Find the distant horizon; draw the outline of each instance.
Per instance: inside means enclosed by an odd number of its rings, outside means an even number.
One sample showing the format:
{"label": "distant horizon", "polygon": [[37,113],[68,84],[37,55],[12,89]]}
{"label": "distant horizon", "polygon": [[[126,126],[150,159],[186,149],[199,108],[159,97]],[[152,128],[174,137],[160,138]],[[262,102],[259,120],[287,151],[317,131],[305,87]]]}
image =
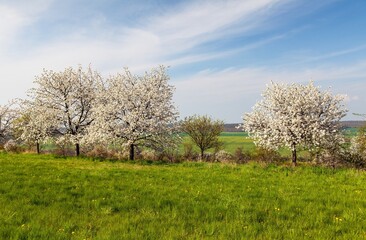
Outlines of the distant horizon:
{"label": "distant horizon", "polygon": [[[362,123],[362,122],[366,123],[366,120],[340,120],[340,122],[358,122]],[[226,125],[231,124],[240,124],[243,122],[233,123],[225,123],[227,122],[223,123]]]}
{"label": "distant horizon", "polygon": [[13,98],[26,98],[26,91],[32,87],[35,76],[40,75],[44,69],[59,71],[67,67],[90,66],[106,77],[121,71],[128,66],[134,74],[139,74],[161,64],[169,66],[170,83],[176,88],[173,98],[182,118],[195,114],[206,115],[228,122],[240,122],[244,113],[249,112],[255,103],[261,99],[261,94],[269,82],[297,83],[306,84],[311,80],[322,89],[345,96],[345,104],[349,111],[344,120],[358,120],[352,113],[366,113],[366,30],[366,1],[329,0],[319,1],[295,0],[193,0],[111,1],[89,0],[74,1],[34,0],[30,5],[27,1],[1,1],[0,6],[0,60],[1,72],[0,104],[5,104]]}

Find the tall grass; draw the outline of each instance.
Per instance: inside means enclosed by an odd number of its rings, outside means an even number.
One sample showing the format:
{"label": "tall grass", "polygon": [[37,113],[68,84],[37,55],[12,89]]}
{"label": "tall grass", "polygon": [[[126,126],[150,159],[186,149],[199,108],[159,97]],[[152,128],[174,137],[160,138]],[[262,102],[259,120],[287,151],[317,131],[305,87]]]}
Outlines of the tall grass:
{"label": "tall grass", "polygon": [[366,173],[350,169],[330,169],[318,167],[296,167],[262,166],[254,163],[240,166],[202,163],[162,164],[152,164],[92,161],[88,159],[64,158],[57,158],[47,155],[39,156],[28,154],[0,154],[0,239],[362,239],[366,238]]}

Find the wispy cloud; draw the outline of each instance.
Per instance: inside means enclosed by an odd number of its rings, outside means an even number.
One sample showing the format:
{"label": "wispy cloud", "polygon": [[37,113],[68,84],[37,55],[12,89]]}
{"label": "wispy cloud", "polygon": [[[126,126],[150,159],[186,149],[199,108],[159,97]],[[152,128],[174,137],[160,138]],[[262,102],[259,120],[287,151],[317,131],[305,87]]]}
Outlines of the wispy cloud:
{"label": "wispy cloud", "polygon": [[22,1],[11,1],[4,3],[0,2],[0,14],[1,18],[0,25],[0,50],[3,54],[7,52],[8,48],[12,47],[19,41],[17,38],[25,29],[33,24],[38,19],[38,15],[43,13],[47,8],[51,2],[51,0],[33,0],[32,4]]}
{"label": "wispy cloud", "polygon": [[366,50],[366,44],[361,44],[363,45],[354,46],[350,48],[334,50],[334,51],[322,53],[323,54],[316,53],[312,53],[308,51],[304,52],[295,52],[288,55],[284,61],[286,62],[286,65],[297,65],[316,62],[336,58]]}
{"label": "wispy cloud", "polygon": [[170,51],[180,51],[189,49],[205,42],[219,38],[228,37],[238,33],[242,34],[251,30],[257,27],[271,15],[270,6],[281,3],[283,4],[287,1],[271,0],[243,1],[234,0],[236,1],[198,1],[192,2],[162,16],[152,18],[150,23],[147,28],[161,36],[164,36],[162,44],[174,46],[174,49],[169,48]]}
{"label": "wispy cloud", "polygon": [[[95,67],[106,74],[113,73],[126,66],[138,71],[145,70],[158,64],[165,64],[173,67],[190,63],[210,60],[229,56],[234,53],[254,48],[273,40],[269,39],[243,46],[235,50],[219,49],[209,51],[200,49],[202,44],[227,38],[240,34],[245,34],[259,27],[263,21],[269,18],[273,13],[272,7],[285,4],[289,1],[282,0],[222,1],[189,1],[167,7],[165,13],[151,14],[147,16],[140,16],[139,23],[129,26],[122,23],[110,25],[107,12],[101,12],[89,21],[81,20],[79,26],[71,9],[61,8],[62,13],[58,13],[59,2],[55,1],[39,0],[34,2],[28,7],[22,1],[11,4],[0,4],[0,14],[5,21],[1,21],[0,25],[1,47],[0,63],[3,67],[0,75],[1,79],[5,79],[9,83],[1,89],[1,94],[6,97],[10,97],[10,93],[18,92],[17,96],[30,87],[35,75],[39,74],[43,67],[59,70],[67,66],[80,64],[87,65],[91,63]],[[45,34],[41,37],[31,36],[37,40],[28,41],[27,34],[38,33]],[[68,20],[68,14],[72,14],[69,21],[64,24],[57,22]],[[80,12],[80,16],[90,16],[88,14]],[[73,7],[83,9],[78,4]],[[12,42],[12,46],[4,44]],[[66,7],[71,5],[65,2]],[[88,4],[82,7],[88,8]]]}
{"label": "wispy cloud", "polygon": [[26,21],[24,17],[20,12],[15,9],[11,8],[7,6],[1,6],[0,4],[0,14],[1,18],[0,25],[0,51],[4,52],[5,49],[18,32],[24,25]]}
{"label": "wispy cloud", "polygon": [[[366,45],[351,45],[346,49],[322,51],[298,47],[290,50],[298,55],[291,55],[284,45],[289,44],[303,31],[311,31],[313,25],[307,21],[295,24],[283,24],[299,15],[303,16],[337,0],[328,0],[313,2],[301,0],[202,0],[145,2],[129,0],[114,3],[91,0],[73,1],[35,0],[30,3],[20,0],[0,1],[0,78],[3,84],[0,89],[0,104],[14,97],[23,97],[26,90],[30,88],[35,75],[40,74],[43,68],[59,70],[71,65],[91,65],[106,76],[120,70],[126,65],[134,71],[143,71],[158,64],[164,64],[172,67],[172,71],[192,67],[184,76],[171,75],[177,90],[175,98],[178,105],[181,105],[182,115],[211,113],[218,117],[224,115],[227,121],[239,118],[241,113],[248,110],[260,96],[261,92],[269,81],[303,82],[312,79],[327,86],[333,80],[336,92],[349,94],[350,103],[364,101],[359,89],[366,88],[364,81],[354,81],[346,86],[350,94],[340,87],[346,79],[366,79],[366,59],[361,59],[341,65],[330,60],[366,50]],[[256,60],[257,51],[265,57]],[[269,57],[272,51],[278,51],[278,55]],[[242,59],[248,59],[249,65],[242,64]],[[269,61],[274,64],[261,64],[271,57]],[[220,62],[216,66],[210,62]]]}
{"label": "wispy cloud", "polygon": [[324,90],[331,87],[331,91],[335,94],[340,94],[347,96],[346,103],[352,103],[351,108],[352,112],[363,112],[365,99],[359,97],[366,85],[366,61],[355,65],[349,65],[342,68],[335,66],[321,67],[317,68],[282,70],[268,67],[254,68],[232,68],[221,70],[209,70],[202,71],[192,76],[181,79],[175,83],[177,91],[176,97],[176,102],[186,102],[185,106],[179,106],[183,117],[189,115],[193,112],[199,112],[202,114],[206,114],[210,113],[215,117],[225,116],[225,121],[232,121],[236,122],[240,121],[240,116],[245,112],[250,112],[252,107],[261,97],[261,93],[270,81],[289,83],[300,83],[307,84],[311,79]]}
{"label": "wispy cloud", "polygon": [[[132,28],[124,25],[106,26],[109,22],[86,25],[72,27],[68,33],[65,29],[63,34],[51,39],[51,41],[39,43],[28,50],[34,52],[28,56],[32,62],[56,62],[56,64],[71,64],[70,58],[83,64],[94,61],[98,65],[118,65],[127,65],[138,69],[142,69],[162,62],[171,65],[185,64],[191,61],[200,61],[218,57],[222,54],[230,54],[230,51],[221,54],[219,49],[212,53],[198,49],[204,43],[230,37],[236,34],[244,34],[257,27],[271,15],[271,6],[287,3],[287,1],[272,0],[242,1],[233,1],[193,1],[170,8],[167,13],[160,15],[153,15],[146,17],[148,23]],[[24,23],[26,18],[31,22],[30,13],[19,14],[13,13],[9,10],[6,15],[13,19],[14,26],[2,27],[5,36],[9,36],[11,31],[17,31]],[[241,48],[254,48],[256,44]],[[20,57],[24,59],[28,55]],[[34,59],[35,55],[39,60]],[[10,42],[12,39],[7,37]]]}

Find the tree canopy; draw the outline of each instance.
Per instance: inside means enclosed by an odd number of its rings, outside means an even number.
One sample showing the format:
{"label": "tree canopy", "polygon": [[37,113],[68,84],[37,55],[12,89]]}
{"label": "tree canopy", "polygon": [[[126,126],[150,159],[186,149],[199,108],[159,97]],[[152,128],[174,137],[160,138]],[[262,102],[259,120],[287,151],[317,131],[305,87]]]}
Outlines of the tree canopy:
{"label": "tree canopy", "polygon": [[342,140],[338,124],[340,119],[345,116],[347,111],[342,102],[344,97],[340,95],[334,95],[329,91],[322,91],[311,82],[307,85],[297,84],[281,84],[271,83],[262,94],[263,99],[256,104],[253,108],[253,112],[244,114],[242,128],[246,131],[253,137],[256,144],[268,148],[277,148],[283,146],[289,148],[292,152],[292,161],[296,165],[297,157],[297,149],[302,148],[312,149],[330,146],[335,142]]}
{"label": "tree canopy", "polygon": [[162,66],[158,68],[155,68],[141,76],[133,75],[127,68],[122,72],[108,78],[104,86],[98,93],[97,100],[93,112],[93,117],[95,120],[88,131],[90,141],[100,141],[107,140],[112,141],[121,140],[125,146],[128,146],[130,154],[129,159],[134,160],[134,147],[137,145],[151,145],[152,142],[161,141],[163,136],[168,136],[172,133],[178,114],[172,101],[174,87],[168,84],[169,77],[166,72],[166,68]]}

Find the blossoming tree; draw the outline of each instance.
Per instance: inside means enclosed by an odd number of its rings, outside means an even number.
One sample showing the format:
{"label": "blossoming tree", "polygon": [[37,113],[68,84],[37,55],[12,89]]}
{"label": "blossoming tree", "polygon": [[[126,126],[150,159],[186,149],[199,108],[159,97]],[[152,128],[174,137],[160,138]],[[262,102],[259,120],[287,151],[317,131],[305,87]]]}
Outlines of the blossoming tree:
{"label": "blossoming tree", "polygon": [[241,127],[253,138],[256,144],[264,147],[276,149],[281,146],[288,147],[292,153],[292,162],[296,165],[297,157],[297,152],[298,148],[313,149],[332,146],[335,143],[341,141],[342,137],[340,132],[338,123],[341,118],[344,117],[347,111],[342,103],[344,97],[340,95],[333,95],[328,91],[322,91],[311,82],[307,85],[295,84],[288,85],[271,83],[267,88],[262,95],[264,98],[253,107],[253,112],[247,113],[243,116],[244,123]]}
{"label": "blossoming tree", "polygon": [[22,108],[19,112],[19,116],[14,122],[14,126],[17,133],[19,139],[31,145],[36,144],[36,150],[39,155],[40,152],[40,144],[48,138],[52,136],[52,134],[54,123],[54,119],[52,114],[46,114],[43,112],[45,109],[34,106],[33,102],[27,101],[23,101],[21,107]]}
{"label": "blossoming tree", "polygon": [[99,91],[97,103],[93,111],[93,116],[95,120],[89,129],[89,139],[97,141],[114,141],[122,140],[124,145],[128,146],[129,150],[129,157],[132,161],[134,157],[135,146],[140,144],[149,145],[148,143],[156,142],[173,133],[173,127],[177,119],[178,114],[172,101],[174,87],[168,84],[169,77],[164,66],[150,70],[142,76],[132,75],[130,71],[126,68],[123,73],[118,74],[107,79],[104,87]]}
{"label": "blossoming tree", "polygon": [[[87,126],[91,124],[93,120],[91,112],[95,97],[95,93],[97,84],[102,81],[98,72],[92,71],[90,67],[85,72],[80,65],[77,70],[71,67],[67,68],[63,71],[57,72],[50,70],[44,70],[42,74],[36,78],[35,82],[39,87],[31,89],[31,94],[34,106],[38,112],[49,115],[45,119],[48,119],[56,132],[57,141],[66,141],[75,144],[75,152],[77,156],[80,154],[80,141],[84,134]],[[43,117],[37,118],[31,120],[41,124]]]}
{"label": "blossoming tree", "polygon": [[13,102],[8,103],[8,104],[0,106],[0,144],[4,144],[6,140],[10,139],[12,132],[12,123],[13,121],[16,117],[16,111],[13,107]]}

